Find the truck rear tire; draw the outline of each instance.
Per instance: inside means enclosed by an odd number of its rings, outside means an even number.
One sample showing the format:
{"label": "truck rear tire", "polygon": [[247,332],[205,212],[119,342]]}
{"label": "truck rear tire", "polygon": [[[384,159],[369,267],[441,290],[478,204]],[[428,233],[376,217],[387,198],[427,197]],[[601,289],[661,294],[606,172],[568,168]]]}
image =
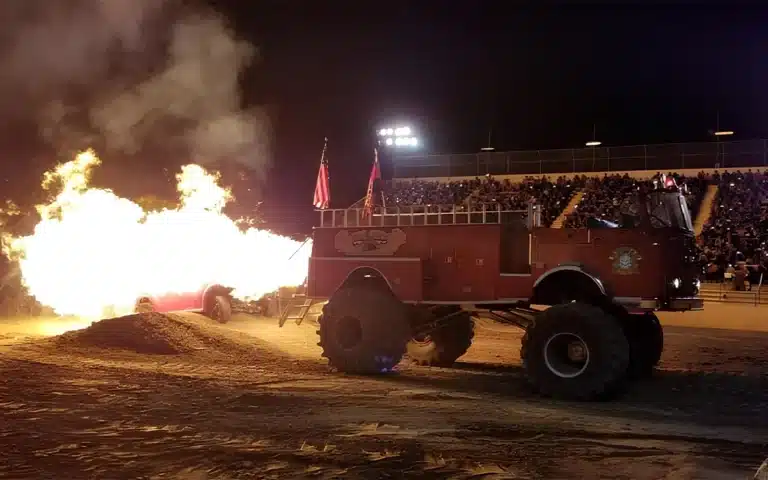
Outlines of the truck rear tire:
{"label": "truck rear tire", "polygon": [[474,335],[474,322],[469,312],[459,312],[457,307],[440,307],[432,314],[428,315],[428,321],[451,315],[444,323],[440,323],[436,328],[427,335],[412,338],[407,347],[407,355],[411,360],[420,365],[443,367],[449,367],[454,364],[456,360],[465,354],[471,345]]}
{"label": "truck rear tire", "polygon": [[625,322],[625,333],[630,346],[630,360],[628,368],[628,376],[632,379],[641,379],[651,376],[655,367],[659,363],[663,350],[664,339],[663,334],[663,329],[656,315],[652,313],[641,315],[628,315]]}
{"label": "truck rear tire", "polygon": [[319,327],[317,331],[320,338],[318,345],[323,349],[322,356],[327,358],[330,366],[342,372],[361,374],[368,374],[389,372],[400,362],[405,352],[410,333],[406,306],[388,291],[363,287],[349,287],[337,291],[323,308],[323,314],[318,318]]}
{"label": "truck rear tire", "polygon": [[624,384],[629,363],[630,347],[619,321],[598,307],[580,303],[568,303],[554,306],[538,314],[522,339],[521,358],[529,382],[540,394],[570,400],[591,400],[604,398],[617,393]]}

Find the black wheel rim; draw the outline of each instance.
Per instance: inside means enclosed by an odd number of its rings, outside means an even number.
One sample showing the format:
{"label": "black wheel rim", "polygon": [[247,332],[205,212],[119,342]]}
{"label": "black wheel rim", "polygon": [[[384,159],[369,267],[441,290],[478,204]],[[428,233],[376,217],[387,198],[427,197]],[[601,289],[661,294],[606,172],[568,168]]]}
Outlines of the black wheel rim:
{"label": "black wheel rim", "polygon": [[580,336],[570,333],[561,332],[551,336],[546,343],[543,350],[545,363],[550,372],[559,377],[567,379],[571,378],[575,378],[583,374],[586,370],[590,361],[590,352],[587,344]]}

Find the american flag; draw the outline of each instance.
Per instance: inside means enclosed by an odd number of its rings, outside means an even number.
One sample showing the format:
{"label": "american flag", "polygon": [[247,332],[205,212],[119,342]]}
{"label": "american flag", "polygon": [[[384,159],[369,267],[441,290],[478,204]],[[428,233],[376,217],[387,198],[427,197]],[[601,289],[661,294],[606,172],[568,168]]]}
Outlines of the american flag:
{"label": "american flag", "polygon": [[367,216],[372,215],[375,201],[374,196],[374,187],[381,178],[381,173],[379,164],[378,153],[376,149],[374,149],[374,162],[369,179],[363,214],[363,216]]}
{"label": "american flag", "polygon": [[316,185],[314,193],[314,198],[313,205],[318,209],[328,209],[330,201],[329,177],[329,173],[327,161],[325,157],[327,146],[327,137],[321,155],[321,161],[318,173]]}

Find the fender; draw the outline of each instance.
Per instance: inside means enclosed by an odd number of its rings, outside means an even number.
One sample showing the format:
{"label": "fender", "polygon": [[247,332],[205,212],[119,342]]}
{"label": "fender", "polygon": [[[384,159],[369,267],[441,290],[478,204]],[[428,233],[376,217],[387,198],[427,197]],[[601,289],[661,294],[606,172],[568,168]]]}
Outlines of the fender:
{"label": "fender", "polygon": [[[574,283],[574,293],[583,292],[584,287],[593,292],[589,295],[597,295],[606,298],[609,296],[607,290],[602,282],[597,276],[592,274],[579,265],[569,264],[564,265],[560,265],[546,272],[535,280],[533,288],[533,297],[529,300],[533,303],[550,304],[563,300],[560,296],[561,292],[568,289],[563,287],[564,280],[569,284]],[[557,280],[562,276],[566,276],[570,277],[569,279]]]}
{"label": "fender", "polygon": [[542,275],[538,277],[533,286],[534,289],[544,280],[551,275],[563,271],[572,271],[580,273],[584,275],[590,279],[604,295],[608,295],[605,286],[599,278],[585,270],[580,264],[563,264],[552,269],[546,272]]}
{"label": "fender", "polygon": [[350,272],[342,283],[336,288],[339,290],[350,284],[354,284],[366,282],[374,282],[379,286],[383,288],[386,284],[386,288],[391,292],[394,292],[391,283],[381,271],[373,267],[365,266],[356,268]]}

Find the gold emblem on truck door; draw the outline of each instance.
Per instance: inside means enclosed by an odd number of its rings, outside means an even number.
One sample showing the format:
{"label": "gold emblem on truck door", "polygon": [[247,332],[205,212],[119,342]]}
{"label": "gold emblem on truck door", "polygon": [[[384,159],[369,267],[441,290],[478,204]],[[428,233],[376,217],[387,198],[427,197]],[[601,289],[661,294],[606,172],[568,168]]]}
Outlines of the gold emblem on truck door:
{"label": "gold emblem on truck door", "polygon": [[352,256],[390,256],[395,254],[406,241],[406,235],[404,231],[398,228],[388,231],[373,229],[369,229],[354,231],[342,230],[337,233],[334,240],[335,248],[341,253]]}
{"label": "gold emblem on truck door", "polygon": [[631,275],[639,273],[639,263],[642,259],[640,256],[638,251],[630,247],[618,247],[609,258],[612,262],[613,271],[620,275]]}

